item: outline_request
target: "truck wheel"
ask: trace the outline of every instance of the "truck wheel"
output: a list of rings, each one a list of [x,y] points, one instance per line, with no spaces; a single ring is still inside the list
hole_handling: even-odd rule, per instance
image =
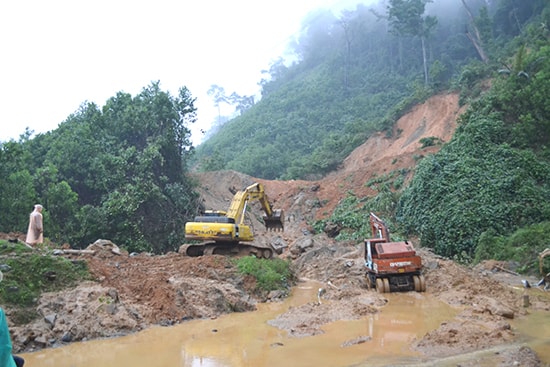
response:
[[[370,290],[373,286],[372,281],[369,275],[367,275],[365,280],[367,289]]]
[[[417,292],[421,292],[421,284],[420,279],[417,275],[413,275],[414,290]]]
[[[376,288],[379,294],[380,293],[385,293],[385,288],[383,280],[381,278],[377,278],[376,281]]]
[[[425,279],[423,275],[421,275],[419,276],[420,284],[420,290],[421,292],[425,292],[426,290],[426,283]]]
[[[391,291],[389,281],[387,278],[384,278],[383,281],[384,285],[384,289],[386,293],[390,293]]]

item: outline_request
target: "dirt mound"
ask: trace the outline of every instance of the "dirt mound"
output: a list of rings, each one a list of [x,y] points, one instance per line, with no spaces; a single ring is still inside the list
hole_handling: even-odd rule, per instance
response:
[[[284,249],[281,257],[290,259],[298,276],[323,282],[330,291],[322,295],[324,301],[293,308],[270,322],[296,336],[319,334],[322,324],[341,319],[356,319],[370,313],[384,312],[385,296],[364,288],[364,261],[361,247],[355,243],[337,243],[324,234],[314,234],[309,225],[313,220],[327,217],[349,190],[360,196],[373,195],[372,191],[366,184],[370,179],[404,169],[411,176],[418,159],[439,149],[438,145],[423,147],[421,139],[445,142],[451,140],[460,111],[457,94],[445,94],[431,98],[399,120],[390,135],[377,134],[355,150],[343,163],[339,170],[318,181],[266,181],[231,171],[208,172],[193,175],[200,184],[200,192],[205,209],[227,210],[235,191],[256,182],[262,182],[275,209],[284,209],[286,214],[285,231],[277,233],[267,232],[259,220],[262,211],[257,203],[251,203],[250,221],[258,243],[276,243]],[[257,302],[266,299],[255,299],[247,279],[237,275],[229,260],[222,256],[190,258],[174,253],[158,256],[113,251],[112,247],[90,247],[93,252],[65,254],[69,259],[86,261],[94,279],[69,291],[43,295],[37,311],[44,317],[30,325],[12,327],[15,351],[28,351],[70,341],[124,334],[142,329],[154,324],[170,325],[192,318],[212,318],[223,313],[252,310]],[[511,342],[516,337],[508,321],[526,314],[520,277],[491,267],[467,268],[420,248],[428,289],[427,294],[462,310],[457,317],[410,345],[428,356],[444,357]],[[530,309],[548,310],[548,298],[545,292],[530,292]],[[534,356],[522,349],[513,353],[526,361]],[[498,264],[501,270],[507,264]]]

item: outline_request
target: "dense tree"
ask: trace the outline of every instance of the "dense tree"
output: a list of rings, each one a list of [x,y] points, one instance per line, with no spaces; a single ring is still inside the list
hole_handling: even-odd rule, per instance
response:
[[[424,83],[428,86],[428,70],[427,49],[426,41],[433,29],[437,23],[437,18],[433,16],[425,15],[425,5],[433,0],[390,0],[388,7],[388,18],[392,29],[400,36],[404,36],[408,35],[420,38],[424,73]]]
[[[33,205],[38,203],[40,198],[33,184],[32,177],[30,172],[32,160],[31,152],[27,151],[24,147],[22,142],[18,143],[14,141],[10,141],[2,144],[0,147],[0,179],[0,213],[0,231],[6,232],[17,231],[25,232],[28,224],[28,216],[33,209]],[[25,137],[25,141],[29,141]]]
[[[493,89],[482,98],[474,103],[462,118],[461,123],[452,141],[442,148],[441,152],[422,161],[410,186],[405,190],[400,203],[399,218],[407,230],[420,234],[423,244],[433,248],[440,254],[468,259],[474,258],[479,241],[486,236],[506,236],[523,227],[550,220],[550,169],[547,147],[550,142],[548,126],[550,98],[550,63],[538,62],[550,58],[550,47],[545,46],[526,57],[518,56],[523,62],[516,61],[516,65],[531,65],[529,75],[521,67],[519,72],[501,75],[495,80]],[[524,53],[520,47],[519,55]]]
[[[263,97],[258,103],[247,96],[216,94],[241,109],[241,114],[232,120],[218,119],[219,131],[198,147],[196,155],[202,169],[233,169],[261,178],[317,178],[335,169],[350,152],[378,130],[390,134],[394,123],[401,115],[435,91],[455,87],[461,92],[461,102],[473,105],[463,119],[456,136],[438,155],[427,157],[419,167],[411,186],[400,196],[395,191],[404,186],[403,176],[391,184],[379,183],[379,196],[368,200],[368,205],[398,215],[402,228],[421,234],[423,243],[446,255],[470,257],[487,252],[487,242],[507,235],[519,227],[549,219],[548,141],[550,133],[548,50],[550,10],[547,0],[466,0],[474,20],[467,15],[462,2],[394,1],[391,18],[385,2],[358,7],[336,16],[327,10],[310,13],[292,47],[295,58],[275,61],[260,82]],[[189,125],[195,121],[194,99],[185,87],[175,97],[161,90],[158,83],[153,83],[135,97],[120,91],[102,106],[86,102],[54,131],[31,138],[30,131],[19,140],[0,145],[0,231],[25,230],[33,203],[44,203],[48,237],[80,247],[99,238],[108,238],[129,249],[162,252],[175,249],[182,241],[184,221],[192,217],[198,206],[192,183],[185,174],[194,150],[189,140]],[[475,25],[489,62],[484,64],[466,32],[475,33]],[[363,215],[354,212],[354,218],[345,218],[346,209],[336,213],[350,227]],[[486,79],[491,78],[492,93],[486,92]],[[430,38],[421,54],[422,36]],[[415,11],[400,13],[409,4]],[[478,243],[483,243],[483,251],[477,251]]]
[[[197,206],[193,184],[187,177],[187,162],[193,150],[190,140],[189,124],[195,121],[194,99],[186,88],[181,88],[177,97],[161,90],[158,82],[154,82],[135,97],[122,92],[109,99],[102,109],[92,103],[83,103],[80,109],[66,119],[56,130],[19,143],[12,142],[3,144],[0,153],[1,168],[5,178],[0,185],[1,197],[10,198],[0,202],[0,207],[11,216],[0,219],[0,231],[24,230],[33,204],[40,201],[45,207],[46,236],[57,242],[67,242],[77,247],[85,246],[99,238],[107,238],[131,250],[144,250],[158,252],[176,249],[183,240],[184,222],[195,214]]]
[[[466,1],[467,0],[462,0],[462,3],[469,17],[472,30],[467,29],[466,33],[469,40],[471,41],[483,62],[487,63],[489,59],[484,47],[484,42],[483,38],[487,39],[488,37],[485,31],[485,37],[482,36],[482,32],[480,31],[480,27],[487,29],[490,24],[488,15],[486,7],[482,8],[480,15],[480,20],[477,22],[472,12],[472,11]]]
[[[438,29],[431,34],[430,48],[426,47],[426,59],[422,59],[420,51],[421,42],[402,42],[403,54],[409,56],[401,66],[397,51],[398,39],[390,33],[386,6],[375,4],[370,7],[359,5],[354,11],[348,10],[338,18],[325,9],[312,13],[304,20],[301,32],[291,46],[297,58],[291,65],[282,59],[275,60],[261,82],[262,99],[240,116],[225,123],[197,149],[197,160],[207,159],[216,150],[224,159],[226,169],[235,169],[254,176],[269,178],[296,178],[315,177],[331,170],[372,133],[381,129],[390,128],[403,111],[427,96],[431,87],[447,88],[451,80],[476,52],[462,33],[468,20],[464,14],[451,20],[447,16],[445,24],[433,23],[434,15],[419,13],[425,30]],[[333,133],[339,135],[341,149],[334,151]],[[428,88],[423,86],[428,74],[435,78]],[[434,70],[421,74],[419,70],[426,70],[430,62]],[[408,40],[413,36],[406,34]],[[209,165],[201,164],[203,169]]]

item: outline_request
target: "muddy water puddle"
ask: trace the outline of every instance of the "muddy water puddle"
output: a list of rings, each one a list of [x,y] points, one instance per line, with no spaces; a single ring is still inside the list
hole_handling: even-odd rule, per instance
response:
[[[453,318],[457,311],[425,294],[412,293],[390,294],[386,296],[389,302],[380,312],[355,321],[340,321],[325,325],[323,334],[300,338],[290,337],[286,331],[269,325],[268,321],[292,307],[316,301],[319,284],[310,281],[294,289],[291,297],[282,303],[261,304],[255,312],[229,314],[212,320],[195,320],[171,327],[154,327],[132,335],[117,338],[74,343],[66,346],[23,355],[29,367],[38,366],[73,367],[140,366],[173,367],[260,367],[360,366],[364,365],[377,366],[414,364],[423,362],[420,355],[407,347],[413,339],[420,338],[427,332],[438,327],[440,323]],[[360,343],[347,343],[359,339],[367,341]]]
[[[537,354],[541,360],[550,366],[550,314],[547,312],[532,312],[528,318],[519,322],[514,322],[514,326],[522,336],[522,342],[529,345]]]

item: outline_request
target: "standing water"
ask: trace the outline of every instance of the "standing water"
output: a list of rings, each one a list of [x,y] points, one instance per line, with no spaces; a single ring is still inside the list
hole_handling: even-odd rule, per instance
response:
[[[411,340],[419,338],[445,321],[452,319],[457,311],[445,304],[432,298],[427,294],[411,293],[387,294],[388,303],[379,313],[366,315],[362,320],[333,322],[323,327],[324,334],[298,338],[289,336],[287,331],[271,326],[267,323],[290,308],[317,301],[318,283],[309,282],[294,289],[291,297],[283,302],[260,304],[257,311],[244,313],[234,313],[211,320],[195,320],[171,327],[154,327],[132,335],[117,338],[74,343],[66,346],[22,355],[29,367],[103,367],[114,366],[151,367],[276,367],[345,366],[362,365],[383,366],[394,364],[422,363],[420,354],[409,349]],[[367,339],[364,343],[346,346],[346,342],[360,338]]]

